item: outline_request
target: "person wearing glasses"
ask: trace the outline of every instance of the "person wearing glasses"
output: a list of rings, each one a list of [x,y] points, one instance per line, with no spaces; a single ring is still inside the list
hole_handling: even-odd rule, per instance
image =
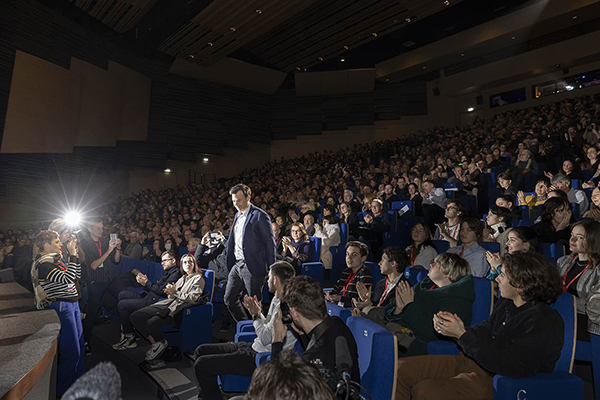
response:
[[[165,297],[164,291],[167,285],[175,283],[181,278],[182,274],[180,268],[177,268],[177,253],[173,250],[162,252],[161,259],[161,263],[163,271],[156,283],[152,283],[147,276],[138,271],[136,278],[137,283],[143,286],[146,292],[145,297],[136,292],[125,290],[119,292],[117,308],[120,318],[122,331],[120,340],[111,347],[116,350],[122,350],[137,347],[136,339],[134,333],[133,326],[130,320],[130,315],[134,312],[155,303],[160,299]]]
[[[457,245],[459,239],[460,225],[460,220],[465,218],[467,215],[467,211],[464,205],[458,201],[450,201],[445,208],[445,218],[448,220],[442,224],[437,224],[437,228],[434,235],[434,240],[444,240],[449,242],[451,248]]]
[[[281,254],[284,260],[290,263],[294,268],[297,275],[300,275],[303,261],[304,263],[311,258],[313,250],[310,239],[303,225],[303,224],[296,222],[290,226],[290,233],[291,237],[285,235],[282,239],[282,245],[283,249]]]

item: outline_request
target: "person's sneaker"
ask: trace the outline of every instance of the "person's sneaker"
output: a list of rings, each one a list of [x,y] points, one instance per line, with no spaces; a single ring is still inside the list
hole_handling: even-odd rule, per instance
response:
[[[85,355],[91,355],[92,353],[91,348],[89,344],[89,343],[86,342],[85,345]]]
[[[165,351],[168,346],[167,340],[163,340],[163,341],[153,344],[151,348],[146,352],[145,360],[147,361],[151,361],[157,358]]]
[[[117,343],[112,345],[113,350],[122,350],[129,349],[137,347],[136,337],[132,334],[130,335],[122,335],[121,340]]]

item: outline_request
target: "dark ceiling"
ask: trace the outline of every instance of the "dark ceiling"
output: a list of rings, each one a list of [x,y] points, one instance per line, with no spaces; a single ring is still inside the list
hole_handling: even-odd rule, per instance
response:
[[[42,2],[89,29],[143,57],[172,61],[176,56],[201,65],[210,65],[225,56],[286,72],[304,71],[323,71],[358,68],[373,68],[376,63],[405,53],[499,17],[538,0],[450,0],[447,4],[442,0],[310,0],[197,0],[58,0],[50,2]]]

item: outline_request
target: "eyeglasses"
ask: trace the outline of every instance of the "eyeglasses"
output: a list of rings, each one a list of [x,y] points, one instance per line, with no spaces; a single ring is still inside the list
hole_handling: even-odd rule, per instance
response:
[[[169,259],[162,260],[161,263],[165,263],[169,261],[176,260],[173,258],[167,258]]]

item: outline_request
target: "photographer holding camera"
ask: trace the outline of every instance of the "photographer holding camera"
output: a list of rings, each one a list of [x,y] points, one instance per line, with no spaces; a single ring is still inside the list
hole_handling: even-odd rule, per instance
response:
[[[283,342],[289,330],[288,325],[300,336],[299,340],[305,350],[302,356],[305,360],[316,366],[330,387],[335,390],[338,382],[344,372],[349,374],[351,380],[358,383],[360,379],[357,348],[353,335],[349,329],[340,318],[327,316],[325,299],[320,284],[307,276],[297,276],[284,283],[281,309],[274,318],[273,328],[272,359],[277,358],[285,346]]]
[[[226,281],[229,273],[227,266],[227,250],[228,242],[224,235],[219,231],[212,232],[207,232],[202,238],[200,243],[197,247],[194,254],[199,266],[215,271],[215,280],[218,282]]]

